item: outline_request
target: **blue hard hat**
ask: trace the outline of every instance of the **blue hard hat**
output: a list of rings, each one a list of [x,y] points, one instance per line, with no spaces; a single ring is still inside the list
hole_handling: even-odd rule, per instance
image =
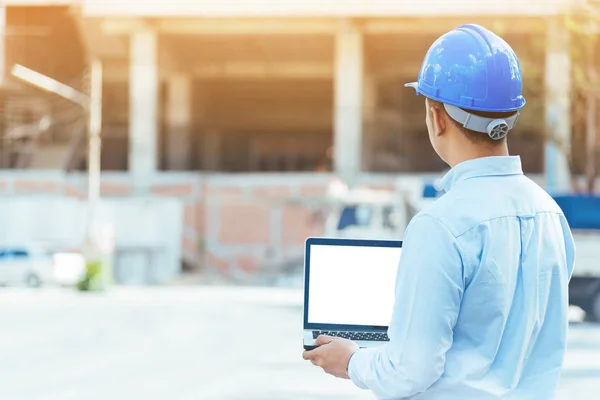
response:
[[[426,55],[416,82],[405,85],[416,89],[417,93],[445,104],[469,110],[489,112],[508,112],[520,110],[526,102],[522,94],[522,75],[519,61],[514,51],[505,41],[495,34],[479,25],[470,24],[461,26],[445,34],[433,43]]]

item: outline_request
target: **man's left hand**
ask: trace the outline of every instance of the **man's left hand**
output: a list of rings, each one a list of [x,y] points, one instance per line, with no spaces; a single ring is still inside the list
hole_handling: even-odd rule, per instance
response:
[[[354,342],[344,339],[321,335],[317,338],[315,344],[320,346],[313,350],[303,352],[303,359],[312,361],[312,364],[322,368],[327,373],[339,378],[349,379],[347,372],[347,367],[352,354],[357,351],[359,347]]]

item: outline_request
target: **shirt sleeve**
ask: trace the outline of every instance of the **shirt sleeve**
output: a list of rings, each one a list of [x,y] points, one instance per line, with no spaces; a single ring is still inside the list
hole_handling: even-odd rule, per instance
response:
[[[565,245],[566,261],[568,277],[568,280],[571,280],[574,269],[576,249],[572,233],[566,218],[562,215],[561,222]]]
[[[436,218],[426,214],[415,216],[406,231],[396,284],[396,296],[392,319],[388,333],[390,340],[385,346],[375,349],[362,349],[357,351],[350,360],[348,375],[355,385],[364,389],[370,389],[379,399],[401,399],[423,392],[439,379],[444,370],[446,353],[452,345],[453,329],[457,320],[464,289],[463,262],[457,241],[453,234]]]

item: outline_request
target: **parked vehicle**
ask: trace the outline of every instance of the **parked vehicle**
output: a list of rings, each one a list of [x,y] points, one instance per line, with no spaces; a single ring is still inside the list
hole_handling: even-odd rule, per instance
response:
[[[586,313],[586,319],[600,323],[600,196],[580,195],[555,196],[555,199],[564,212],[573,233],[576,248],[575,267],[570,286],[570,303],[583,309]]]
[[[51,254],[40,248],[33,246],[0,246],[0,285],[17,286],[39,287],[53,280],[53,259]]]

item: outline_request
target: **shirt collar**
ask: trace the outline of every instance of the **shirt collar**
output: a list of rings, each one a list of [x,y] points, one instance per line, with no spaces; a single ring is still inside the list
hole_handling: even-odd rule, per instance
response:
[[[453,167],[440,181],[441,187],[447,192],[455,185],[460,182],[471,178],[497,176],[516,175],[521,175],[523,174],[520,156],[494,156],[492,157],[486,157],[469,160],[460,163]]]

